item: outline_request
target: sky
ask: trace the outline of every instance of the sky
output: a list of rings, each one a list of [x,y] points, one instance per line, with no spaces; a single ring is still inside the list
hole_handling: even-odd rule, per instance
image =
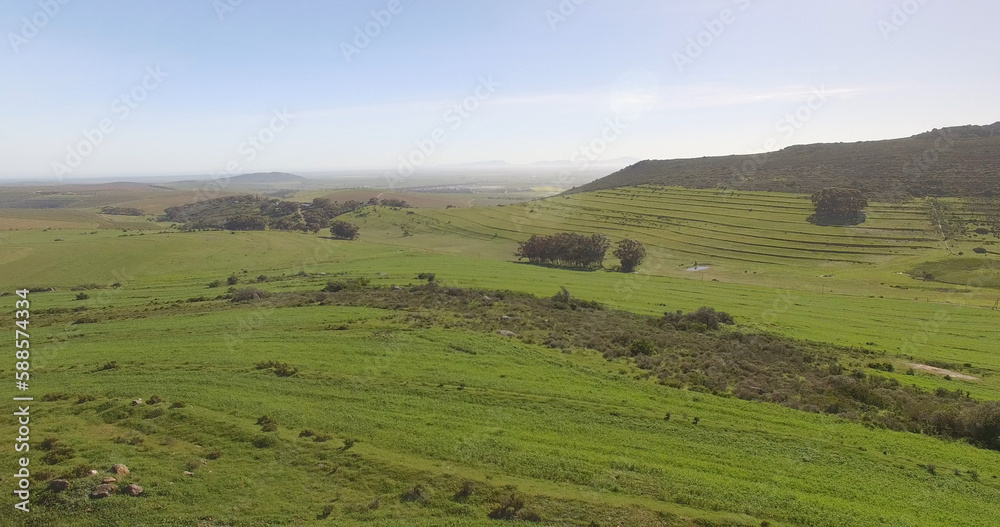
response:
[[[946,126],[1000,121],[1000,3],[995,0],[674,0],[401,0],[345,1],[271,0],[5,0],[0,11],[0,179],[59,179],[169,175],[217,175],[272,171],[300,173],[353,170],[390,170],[404,175],[443,166],[501,160],[515,165],[566,159],[579,166],[617,158],[662,159],[759,152],[799,144],[896,138]]]

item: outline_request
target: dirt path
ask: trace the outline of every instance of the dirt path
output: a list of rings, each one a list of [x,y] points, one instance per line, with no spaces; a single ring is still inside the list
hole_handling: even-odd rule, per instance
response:
[[[909,364],[909,366],[914,369],[944,376],[946,375],[956,379],[975,381],[981,380],[979,378],[967,375],[949,370],[921,364],[915,364]]]

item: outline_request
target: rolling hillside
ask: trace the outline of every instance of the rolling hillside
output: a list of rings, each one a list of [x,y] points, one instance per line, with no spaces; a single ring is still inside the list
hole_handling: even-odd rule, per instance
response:
[[[640,162],[594,182],[572,189],[569,194],[649,184],[698,188],[716,188],[740,191],[772,191],[810,194],[826,187],[843,186],[857,188],[872,198],[889,199],[930,196],[945,197],[1000,197],[1000,122],[985,126],[967,126],[938,129],[906,138],[879,141],[792,146],[776,152],[760,154]]]

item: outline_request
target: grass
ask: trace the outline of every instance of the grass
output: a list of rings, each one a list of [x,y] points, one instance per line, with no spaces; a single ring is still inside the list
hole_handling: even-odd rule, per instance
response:
[[[964,389],[979,399],[1000,399],[996,290],[918,281],[902,274],[927,262],[944,261],[958,272],[968,271],[935,234],[925,203],[873,204],[870,222],[854,229],[810,226],[803,196],[744,192],[738,196],[651,187],[561,197],[503,208],[372,210],[350,215],[363,228],[360,242],[340,242],[300,233],[173,232],[165,225],[125,233],[115,225],[4,231],[0,236],[0,290],[55,288],[32,296],[33,395],[64,394],[39,403],[33,437],[58,439],[62,460],[47,466],[37,454],[38,474],[64,475],[85,464],[106,471],[114,462],[128,465],[146,498],[91,501],[84,495],[104,476],[76,478],[67,494],[39,492],[34,524],[129,525],[139,516],[157,524],[258,525],[327,521],[339,524],[485,525],[514,486],[544,521],[557,524],[736,525],[983,525],[1000,515],[1000,463],[995,453],[926,436],[892,432],[772,405],[673,389],[653,382],[626,360],[609,361],[586,349],[567,353],[491,334],[446,327],[465,313],[437,314],[433,327],[417,327],[399,311],[343,306],[270,307],[266,302],[233,303],[226,299],[228,276],[268,292],[319,291],[330,282],[363,278],[380,287],[421,283],[420,273],[433,273],[440,286],[512,289],[549,297],[565,285],[575,297],[646,315],[709,306],[732,313],[743,328],[875,350],[896,372],[883,375],[926,388]],[[635,237],[646,243],[651,257],[637,274],[545,268],[511,261],[517,240],[568,229]],[[952,365],[980,381],[947,380],[931,373],[905,374],[909,362]],[[32,211],[31,221],[69,221],[83,209]],[[949,241],[956,253],[986,243],[981,237]],[[131,407],[130,401],[155,395],[163,402]],[[266,414],[277,428],[264,433],[256,421]],[[701,274],[684,271],[696,261],[711,268]],[[14,466],[10,450],[0,454],[2,466]],[[0,363],[0,376],[12,374],[12,363]],[[90,298],[74,299],[83,285]],[[0,322],[11,326],[9,309]]]

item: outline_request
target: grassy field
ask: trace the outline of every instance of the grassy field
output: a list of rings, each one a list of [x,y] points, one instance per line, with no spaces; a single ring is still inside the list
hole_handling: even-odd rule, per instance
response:
[[[741,328],[871,349],[898,367],[890,377],[926,388],[961,389],[980,399],[1000,399],[996,289],[915,280],[904,274],[921,264],[981,257],[970,252],[992,238],[944,240],[932,225],[927,203],[873,204],[869,222],[856,228],[824,228],[808,225],[809,203],[802,196],[756,193],[720,196],[713,192],[648,187],[569,196],[505,207],[399,210],[375,207],[349,216],[363,227],[360,242],[341,242],[303,233],[180,233],[139,218],[142,228],[84,221],[91,208],[0,212],[0,290],[55,288],[32,296],[33,395],[37,398],[32,447],[52,436],[73,451],[50,466],[35,452],[37,488],[83,464],[105,470],[114,462],[128,465],[146,497],[88,500],[85,495],[104,475],[75,479],[68,493],[39,492],[31,522],[12,519],[11,525],[133,525],[138,516],[155,525],[385,524],[476,525],[496,523],[486,517],[516,488],[530,510],[547,523],[567,525],[968,525],[989,525],[1000,513],[1000,456],[964,443],[884,430],[773,405],[668,388],[649,380],[626,359],[608,361],[586,349],[568,353],[491,334],[448,328],[463,313],[437,313],[431,326],[415,325],[405,312],[362,307],[239,305],[220,299],[229,276],[272,292],[318,291],[334,276],[365,277],[381,287],[416,283],[416,273],[432,272],[444,286],[511,289],[549,297],[564,285],[576,296],[644,315],[709,306],[733,313]],[[517,263],[512,257],[517,240],[562,230],[635,237],[646,243],[652,257],[637,274],[556,269]],[[948,366],[978,380],[950,379],[929,372],[904,373],[910,363]],[[261,361],[287,362],[299,370],[289,378],[255,367]],[[279,424],[276,432],[262,432],[257,419],[266,414]],[[128,401],[156,394],[165,402],[132,407]],[[330,436],[325,442],[299,436],[303,429]],[[12,296],[0,322],[12,326]],[[13,363],[0,364],[0,376],[10,378]],[[0,461],[11,468],[15,459],[7,449]],[[467,497],[460,492],[467,480],[475,490]],[[688,272],[695,262],[709,270]]]

